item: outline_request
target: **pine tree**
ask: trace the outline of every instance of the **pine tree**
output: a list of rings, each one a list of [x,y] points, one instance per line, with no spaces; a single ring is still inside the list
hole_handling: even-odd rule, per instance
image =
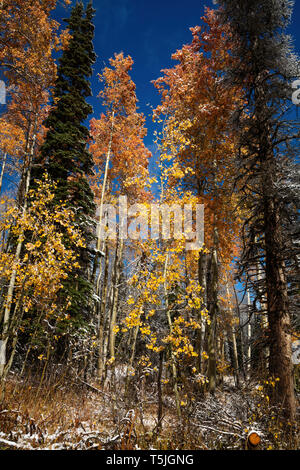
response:
[[[53,107],[46,120],[45,125],[48,131],[33,173],[33,179],[39,179],[46,170],[51,179],[57,186],[55,202],[60,201],[66,202],[68,206],[75,209],[77,222],[82,232],[87,248],[91,240],[93,228],[92,217],[95,209],[92,190],[89,185],[88,178],[92,172],[93,163],[91,155],[87,149],[87,142],[89,138],[89,132],[84,123],[93,108],[85,101],[91,94],[89,78],[92,74],[92,66],[96,58],[93,46],[94,26],[92,22],[94,13],[91,1],[85,9],[81,0],[73,8],[69,19],[65,19],[71,38],[59,61],[56,84],[53,93]],[[90,286],[88,280],[88,269],[90,261],[89,249],[79,249],[79,257],[80,269],[78,273],[74,272],[65,283],[65,295],[71,296],[71,304],[70,311],[75,318],[78,314],[86,314],[89,302]]]
[[[245,107],[237,112],[240,135],[241,152],[238,157],[239,175],[247,200],[247,206],[250,215],[244,226],[245,237],[242,261],[242,271],[247,277],[254,292],[262,291],[261,300],[265,297],[268,322],[268,344],[270,349],[269,366],[270,374],[280,380],[273,396],[273,403],[278,405],[290,419],[295,418],[295,402],[291,358],[291,328],[287,270],[291,255],[287,253],[286,246],[291,247],[286,238],[286,227],[288,204],[285,196],[282,191],[282,177],[285,159],[292,161],[295,154],[294,147],[299,137],[298,124],[287,118],[292,92],[291,83],[296,76],[299,69],[299,60],[294,54],[290,38],[285,32],[291,17],[293,2],[288,0],[223,0],[219,2],[223,8],[223,18],[230,23],[236,42],[236,46],[233,55],[241,60],[238,65],[229,71],[230,85],[237,84],[243,86],[246,94]],[[262,274],[260,284],[250,275],[255,263],[261,266]]]

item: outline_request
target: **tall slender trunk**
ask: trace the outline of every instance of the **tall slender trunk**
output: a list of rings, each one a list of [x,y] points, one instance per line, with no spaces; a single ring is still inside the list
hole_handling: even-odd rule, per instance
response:
[[[266,197],[264,214],[265,222],[266,275],[268,316],[269,326],[269,341],[270,347],[269,370],[270,374],[279,379],[272,398],[274,403],[282,407],[287,418],[294,420],[296,413],[296,404],[294,390],[294,381],[292,364],[291,359],[291,328],[288,304],[287,283],[285,273],[285,266],[282,257],[283,246],[281,228],[280,212],[274,201],[270,197]]]
[[[208,291],[208,296],[209,318],[210,322],[208,326],[208,370],[209,390],[212,395],[214,395],[216,388],[216,328],[218,308],[218,258],[217,254],[218,238],[217,228],[215,226],[214,231],[214,245],[211,253],[208,274],[209,274]]]
[[[162,384],[161,382],[163,369],[163,365],[164,351],[160,351],[159,356],[159,364],[157,382],[157,391],[158,399],[157,420],[157,434],[159,434],[161,430],[162,426],[162,415],[163,411],[162,392]]]
[[[270,112],[268,104],[265,99],[266,86],[265,71],[258,78],[254,97],[255,103],[255,119],[260,123],[259,150],[260,176],[263,211],[263,227],[265,250],[265,269],[267,300],[267,309],[269,328],[269,341],[270,348],[269,373],[280,380],[272,393],[272,402],[281,408],[288,419],[294,420],[296,415],[296,402],[295,398],[293,370],[291,359],[291,328],[288,304],[287,282],[283,255],[284,249],[281,203],[277,187],[277,160],[273,138],[273,129],[270,121],[266,119]]]
[[[127,373],[125,385],[125,397],[128,398],[129,387],[130,381],[130,373],[132,372],[136,349],[137,338],[140,326],[139,327],[139,323],[135,328],[133,334],[133,336],[131,348],[131,354],[128,365],[127,369]]]
[[[101,305],[97,304],[99,309],[99,320],[98,343],[98,374],[97,372],[99,382],[102,382],[103,377],[104,363],[104,350],[103,346],[104,340],[105,316],[106,304],[108,285],[108,277],[109,257],[109,253],[108,244],[106,244],[105,257],[105,265],[104,274],[103,285],[100,304]],[[99,294],[99,290],[97,290],[97,294]]]
[[[198,359],[197,363],[198,367],[198,372],[202,373],[202,355],[204,347],[205,327],[205,321],[202,317],[201,312],[202,310],[207,308],[207,253],[202,253],[199,258],[198,267],[198,278],[199,284],[202,289],[202,303],[201,308],[199,311],[199,316],[198,321],[200,325],[200,329],[197,332],[197,347]]]
[[[110,160],[111,154],[112,143],[114,128],[114,111],[112,117],[112,122],[110,138],[107,152],[106,157],[105,169],[103,179],[99,211],[99,217],[97,233],[96,255],[95,255],[92,274],[91,279],[92,284],[94,284],[95,280],[98,263],[100,256],[101,248],[102,236],[101,237],[102,232],[101,227],[102,229],[102,225],[103,213],[102,215],[106,190],[107,180]],[[100,282],[101,274],[99,274],[97,280],[97,284],[96,291],[98,290],[99,282]],[[102,244],[104,247],[104,242]]]
[[[176,359],[174,353],[172,343],[170,346],[171,358],[172,372],[174,384],[174,392],[178,417],[181,421],[181,410],[179,394],[178,387],[177,368],[176,363]],[[164,269],[164,293],[166,313],[169,327],[170,335],[172,335],[173,329],[171,316],[169,306],[168,294],[167,281],[167,273],[169,256],[167,253],[166,257]]]
[[[266,344],[265,345],[268,332],[268,325],[267,306],[267,302],[265,293],[263,288],[261,284],[263,280],[263,275],[262,270],[259,265],[258,260],[256,263],[256,276],[258,284],[258,289],[260,297],[260,304],[261,310],[260,323],[261,335],[262,339],[259,354],[260,352],[260,372],[265,375],[268,368],[269,348]]]
[[[123,240],[118,240],[116,251],[115,270],[113,282],[112,311],[111,315],[110,330],[110,357],[113,358],[115,357],[115,340],[116,334],[115,330],[117,317],[118,305],[119,287],[121,272],[121,267],[123,248]]]
[[[240,346],[238,350],[239,353],[240,350],[240,356],[238,355],[240,358],[240,368],[243,374],[244,379],[246,380],[246,374],[244,360],[244,339],[243,330],[241,327],[242,320],[241,318],[241,314],[238,297],[237,295],[236,288],[233,282],[232,283],[232,287],[234,294],[235,301],[237,313],[238,313],[239,323],[238,336],[235,338],[237,339]]]
[[[0,382],[4,379],[6,364],[6,352],[10,328],[11,310],[13,301],[13,297],[17,274],[17,267],[19,263],[24,237],[23,231],[19,234],[14,259],[14,267],[11,274],[6,297],[3,318],[3,323],[1,335],[0,348]],[[25,216],[27,210],[28,202],[27,198],[30,185],[31,166],[33,157],[36,139],[36,123],[33,136],[30,151],[27,160],[27,169],[25,177],[25,181],[24,202],[22,210],[22,216]]]
[[[209,278],[208,287],[207,285],[208,291],[207,297],[210,322],[208,329],[208,369],[209,391],[212,395],[215,395],[217,374],[216,361],[216,338],[217,316],[219,307],[218,300],[219,276],[218,256],[219,238],[217,223],[217,215],[214,210],[213,221],[213,246],[211,252],[210,263],[208,271]],[[217,201],[218,190],[217,179],[217,161],[214,157],[213,164],[213,198]]]
[[[252,353],[251,342],[252,335],[251,314],[251,305],[250,292],[248,288],[247,291],[247,312],[248,316],[247,331],[247,349],[246,353],[247,367],[247,371],[248,377],[250,380],[251,372],[251,357]]]
[[[7,157],[7,153],[5,153],[3,159],[1,171],[0,178],[0,195],[2,191],[3,179],[4,174],[6,166]]]
[[[237,347],[236,336],[234,327],[233,322],[234,317],[232,307],[230,306],[229,308],[230,318],[229,335],[228,335],[231,341],[232,345],[232,355],[233,359],[234,375],[236,386],[238,387],[240,386],[239,373],[239,369],[238,352]],[[230,298],[228,282],[226,282],[226,287],[227,297],[230,302]]]

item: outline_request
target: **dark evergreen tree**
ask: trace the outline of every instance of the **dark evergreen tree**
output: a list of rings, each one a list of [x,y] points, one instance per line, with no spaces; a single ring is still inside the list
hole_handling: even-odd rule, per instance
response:
[[[78,249],[80,270],[66,280],[63,295],[70,296],[71,302],[70,311],[74,319],[86,317],[91,289],[88,280],[88,271],[90,260],[88,247],[91,241],[93,232],[93,217],[95,208],[93,200],[93,194],[89,185],[88,178],[92,171],[93,164],[92,157],[87,148],[89,133],[88,129],[85,125],[85,121],[92,111],[92,107],[85,99],[91,95],[89,78],[92,74],[92,66],[96,58],[93,46],[94,28],[93,21],[94,11],[91,1],[85,9],[81,0],[73,8],[69,19],[65,19],[71,36],[70,42],[59,60],[57,78],[53,93],[53,105],[49,115],[44,124],[48,130],[37,161],[33,169],[32,180],[41,178],[45,170],[57,186],[55,200],[65,202],[76,211],[76,220],[82,231],[86,243],[87,249]]]
[[[233,84],[243,86],[246,98],[244,107],[236,112],[236,122],[239,126],[241,151],[237,159],[240,186],[245,193],[244,201],[249,214],[244,226],[244,247],[241,260],[241,272],[246,278],[261,306],[265,306],[268,321],[267,342],[269,349],[269,374],[280,379],[272,395],[272,400],[289,419],[295,419],[295,402],[291,353],[291,315],[293,308],[289,288],[295,280],[295,275],[299,262],[299,243],[297,243],[297,230],[291,229],[297,218],[297,208],[299,204],[299,193],[293,182],[296,172],[292,167],[296,155],[299,136],[299,123],[291,119],[290,112],[292,90],[291,83],[297,76],[299,69],[299,59],[294,55],[291,39],[285,32],[292,14],[293,0],[218,0],[222,8],[221,15],[225,22],[230,22],[235,41],[234,56],[239,59],[236,67],[228,71],[229,85]],[[259,276],[253,274],[254,266],[258,266]],[[287,192],[286,185],[291,186]]]

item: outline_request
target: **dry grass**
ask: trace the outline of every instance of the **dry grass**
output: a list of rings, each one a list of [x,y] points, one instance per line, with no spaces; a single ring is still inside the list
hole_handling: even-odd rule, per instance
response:
[[[58,387],[47,385],[40,388],[31,381],[20,383],[11,378],[6,387],[5,400],[0,407],[0,449],[7,449],[106,449],[113,450],[154,449],[163,450],[186,449],[192,450],[203,449],[243,449],[250,416],[257,403],[244,393],[230,390],[219,390],[215,398],[207,397],[191,402],[184,410],[183,420],[179,423],[175,410],[175,404],[171,395],[164,398],[162,426],[159,432],[157,426],[157,406],[155,394],[145,393],[143,397],[139,396],[134,402],[125,401],[109,390],[99,389],[96,383],[89,386],[71,384],[66,381]],[[299,438],[295,427],[286,429],[281,423],[271,423],[273,427],[270,431],[270,422],[256,422],[251,421],[251,426],[262,431],[262,448],[294,449],[299,447]]]

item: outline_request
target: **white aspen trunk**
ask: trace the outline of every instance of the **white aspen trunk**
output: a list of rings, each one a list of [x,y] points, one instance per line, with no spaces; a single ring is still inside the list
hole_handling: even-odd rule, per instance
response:
[[[230,321],[229,334],[230,333],[229,335],[231,338],[233,353],[233,358],[234,372],[234,376],[237,388],[238,386],[239,388],[239,366],[238,355],[236,337],[234,327]],[[226,289],[228,300],[230,300],[230,296],[228,282],[226,276]],[[232,309],[230,306],[229,310],[230,314],[230,320],[234,318]]]
[[[4,156],[2,164],[0,179],[0,195],[2,191],[3,179],[4,174],[6,166],[7,157],[7,153],[5,153]]]
[[[109,254],[108,245],[106,245],[105,260],[105,266],[103,286],[102,293],[102,297],[100,302],[99,315],[99,321],[98,344],[98,379],[101,383],[103,378],[104,364],[104,339],[105,330],[104,332],[105,324],[105,318],[106,302],[108,286],[108,272]]]
[[[3,319],[3,325],[1,334],[0,347],[0,381],[2,381],[4,377],[6,362],[6,354],[7,344],[9,336],[10,319],[11,313],[11,309],[17,273],[17,266],[20,260],[20,256],[23,244],[24,233],[23,232],[19,235],[14,259],[14,267],[12,271],[9,283],[5,304]],[[22,211],[22,216],[26,215],[28,203],[27,198],[30,184],[31,166],[34,150],[36,138],[36,133],[34,133],[28,161],[26,176],[25,190],[24,203]]]
[[[103,252],[103,247],[104,249],[105,241],[101,238],[102,233],[101,229],[102,225],[103,213],[102,215],[106,189],[108,172],[111,154],[112,141],[113,137],[114,125],[114,111],[112,117],[112,125],[110,139],[107,152],[106,159],[101,195],[99,211],[99,218],[97,230],[97,239],[96,250],[97,250],[95,258],[92,276],[92,283],[94,283],[97,268],[97,264],[99,257],[100,252]],[[97,278],[96,285],[96,293],[98,296],[100,282],[101,278],[101,265],[99,271]]]
[[[261,302],[261,311],[263,312],[261,316],[261,325],[263,336],[266,338],[269,325],[268,321],[267,308],[267,301],[266,297],[262,291],[261,287],[259,285],[259,289],[261,298],[260,304]],[[263,355],[262,353],[264,363],[263,368],[265,369],[269,368],[268,367],[269,347],[267,346],[263,348]],[[257,280],[259,284],[263,279],[263,270],[260,268],[259,263],[256,263],[256,274]]]
[[[115,357],[115,340],[116,334],[114,330],[116,325],[118,305],[119,290],[119,286],[121,270],[121,261],[123,249],[123,240],[119,240],[118,245],[116,252],[116,272],[114,278],[113,293],[112,312],[111,316],[110,333],[110,357],[113,358]]]
[[[101,244],[101,236],[102,214],[105,195],[107,179],[110,160],[112,143],[114,127],[114,113],[113,111],[112,118],[112,125],[110,138],[106,159],[105,170],[104,174],[102,190],[101,195],[100,205],[99,224],[97,234],[97,250],[100,250]]]
[[[103,378],[104,364],[104,339],[105,334],[104,330],[105,324],[104,326],[105,299],[100,299],[100,285],[102,273],[102,265],[100,262],[99,270],[96,281],[95,291],[97,298],[95,305],[95,314],[98,310],[98,322],[99,326],[98,335],[98,358],[97,371],[98,381],[101,382]],[[107,179],[110,159],[114,125],[114,111],[112,117],[112,125],[110,139],[106,159],[102,190],[101,194],[99,219],[97,231],[97,240],[96,249],[97,249],[95,257],[91,282],[94,284],[100,252],[104,250],[105,242],[101,237],[102,233],[101,229],[102,225],[103,207],[106,189]],[[103,284],[104,292],[101,294],[106,296],[107,290],[106,281],[104,278],[104,286]],[[105,274],[108,269],[108,259],[105,259]],[[106,249],[106,258],[108,258],[108,249]],[[101,247],[101,240],[103,242]]]
[[[175,358],[172,344],[170,344],[171,354],[172,372],[174,383],[174,391],[176,403],[177,412],[179,420],[181,420],[181,411],[179,393],[178,391],[177,374],[176,360]],[[166,307],[166,311],[168,323],[169,327],[170,335],[172,335],[172,321],[169,309],[168,295],[167,282],[167,272],[169,255],[167,253],[166,257],[164,271],[164,294]]]
[[[131,350],[131,354],[128,366],[127,367],[125,389],[125,396],[127,399],[129,391],[130,377],[129,373],[132,371],[134,359],[135,358],[136,346],[137,338],[139,330],[139,323],[135,328],[133,333],[133,337]],[[127,342],[130,343],[130,342],[131,341]]]

